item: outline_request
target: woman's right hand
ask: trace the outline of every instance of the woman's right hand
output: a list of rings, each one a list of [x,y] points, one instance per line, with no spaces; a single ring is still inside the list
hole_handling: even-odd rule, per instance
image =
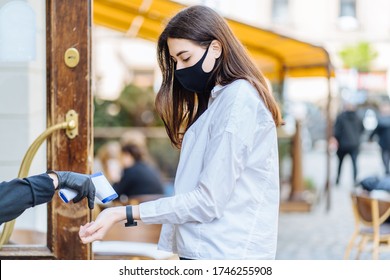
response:
[[[98,240],[102,240],[110,228],[117,222],[126,220],[126,206],[120,206],[118,207],[114,207],[108,208],[104,210],[97,216],[96,220],[86,224],[80,226],[79,235],[80,239],[84,244],[92,242]]]

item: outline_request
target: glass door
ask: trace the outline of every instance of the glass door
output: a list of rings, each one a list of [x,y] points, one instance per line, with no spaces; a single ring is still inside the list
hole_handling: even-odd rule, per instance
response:
[[[45,130],[46,126],[46,10],[45,1],[22,1],[0,0],[0,129],[1,133],[0,142],[0,181],[7,181],[17,177],[21,162],[29,146],[39,134]],[[16,221],[10,243],[21,244],[46,244],[47,218],[47,205],[41,205],[25,211]],[[30,175],[46,171],[46,149],[44,144],[39,150],[30,169]]]

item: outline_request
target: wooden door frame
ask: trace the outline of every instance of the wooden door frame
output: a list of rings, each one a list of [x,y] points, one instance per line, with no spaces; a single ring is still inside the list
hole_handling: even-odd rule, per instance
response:
[[[93,124],[91,84],[91,11],[92,7],[91,0],[46,0],[46,42],[47,74],[47,127],[65,121],[65,114],[72,109],[78,113],[78,136],[72,140],[67,137],[64,130],[54,133],[47,142],[47,163],[48,169],[57,170],[69,170],[81,173],[90,173],[92,168],[93,154]],[[76,204],[70,203],[65,205],[55,193],[51,203],[48,204],[48,211],[47,246],[5,246],[0,251],[0,259],[92,259],[91,245],[82,244],[78,235],[79,226],[91,220],[91,212],[87,205],[86,199]],[[66,50],[71,47],[76,48],[80,55],[79,64],[72,69],[64,64],[64,55]]]

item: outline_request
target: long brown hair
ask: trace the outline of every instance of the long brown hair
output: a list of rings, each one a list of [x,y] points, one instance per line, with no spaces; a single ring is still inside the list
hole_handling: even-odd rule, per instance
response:
[[[217,60],[212,74],[215,78],[217,84],[226,85],[238,79],[244,79],[251,83],[257,90],[260,96],[271,113],[277,126],[282,124],[281,114],[277,103],[269,90],[264,76],[253,62],[244,47],[234,35],[225,20],[213,10],[205,6],[196,5],[185,9],[178,13],[170,20],[158,39],[157,53],[158,61],[162,74],[162,84],[156,99],[156,109],[164,123],[169,137],[171,141],[176,147],[180,147],[184,133],[197,119],[207,108],[210,92],[202,93],[196,93],[190,92],[183,88],[180,84],[174,77],[175,64],[170,55],[167,43],[168,38],[177,38],[190,40],[194,43],[205,48],[214,40],[218,40],[221,44],[222,48],[222,54]]]

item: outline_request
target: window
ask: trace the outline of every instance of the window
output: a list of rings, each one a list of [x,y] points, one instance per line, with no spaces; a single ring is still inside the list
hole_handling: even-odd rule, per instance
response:
[[[277,24],[287,24],[288,22],[289,17],[288,8],[288,0],[273,0],[272,5],[272,21]]]
[[[344,31],[353,31],[357,29],[358,29],[359,25],[357,18],[356,7],[356,0],[340,0],[339,4],[340,4],[339,16],[338,23],[340,29]]]
[[[351,17],[356,18],[356,0],[340,0],[340,12],[339,16],[342,17]]]

